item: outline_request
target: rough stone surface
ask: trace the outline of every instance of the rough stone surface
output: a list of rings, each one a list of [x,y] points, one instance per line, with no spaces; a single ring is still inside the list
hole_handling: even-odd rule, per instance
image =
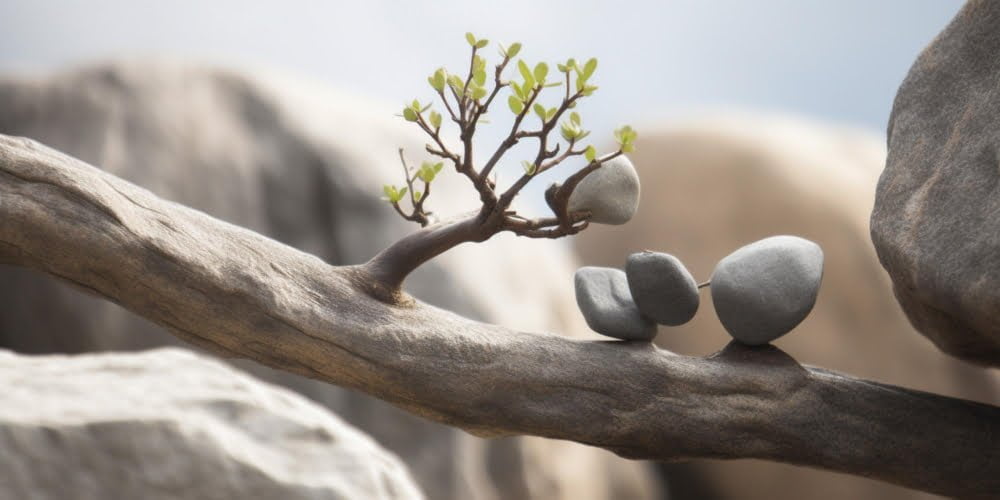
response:
[[[823,254],[821,248],[813,242],[795,236],[774,236],[741,247],[720,261],[711,277],[711,295],[716,312],[722,324],[734,338],[748,345],[766,344],[789,332],[807,316],[815,304],[823,274]]]
[[[264,384],[225,365],[182,350],[170,348],[131,354],[26,357],[0,350],[0,448],[0,497],[38,500],[140,498],[152,500],[181,499],[296,499],[379,500],[424,498],[402,463],[370,438],[317,405],[285,389]]]
[[[625,224],[633,217],[638,207],[640,192],[640,181],[634,167],[629,159],[623,155],[606,162],[601,167],[584,177],[570,195],[568,206],[569,212],[587,210],[591,212],[590,221],[594,223],[617,225]]]
[[[642,316],[632,298],[625,273],[618,269],[595,267],[584,267],[577,270],[574,277],[577,303],[587,323],[591,329],[603,335],[626,340],[651,340],[656,334],[656,325]]]
[[[941,349],[963,359],[1000,367],[1000,200],[996,187],[1000,181],[1000,93],[996,90],[1000,74],[1000,2],[975,0],[968,2],[952,22],[919,57],[897,93],[888,129],[889,155],[878,188],[871,220],[871,236],[881,261],[893,281],[895,294],[914,327]]]
[[[628,256],[625,269],[632,298],[643,315],[661,325],[674,326],[684,324],[692,319],[699,308],[699,294],[696,281],[680,260],[673,255],[657,252],[639,252]]]
[[[416,226],[400,219],[380,197],[380,185],[401,181],[397,146],[418,157],[425,141],[388,106],[335,91],[322,85],[259,71],[243,72],[159,61],[91,66],[43,77],[0,79],[0,133],[31,137],[173,200],[311,253],[333,264],[359,264]],[[658,485],[647,464],[627,461],[607,452],[572,443],[534,438],[480,439],[458,430],[424,420],[374,398],[240,360],[235,364],[263,379],[286,386],[326,406],[401,457],[428,498],[448,500],[658,498]],[[577,311],[568,277],[577,266],[559,245],[541,244],[524,253],[525,241],[504,234],[483,245],[463,245],[437,258],[407,280],[407,290],[423,300],[472,318],[520,329],[593,337]],[[0,347],[33,353],[144,349],[182,343],[158,327],[106,301],[91,297],[68,285],[23,269],[0,268]],[[479,198],[460,175],[441,172],[428,207],[443,217],[471,209]]]
[[[679,257],[699,282],[707,280],[719,260],[743,244],[776,234],[796,234],[820,244],[825,258],[823,282],[815,308],[794,333],[774,342],[799,361],[892,384],[994,404],[1000,400],[1000,371],[984,370],[943,353],[914,330],[893,297],[890,280],[878,262],[869,235],[869,220],[878,176],[885,164],[884,138],[865,132],[792,117],[758,114],[708,116],[669,124],[644,126],[633,159],[643,182],[643,197],[634,219],[624,226],[593,226],[572,240],[584,265],[618,266],[639,249],[664,249]],[[668,465],[672,498],[737,498],[751,500],[841,500],[934,500],[940,498],[869,479],[768,462],[743,460],[701,462]],[[655,338],[658,345],[685,355],[710,355],[732,340],[719,323],[711,300],[705,295],[698,314],[691,321]]]

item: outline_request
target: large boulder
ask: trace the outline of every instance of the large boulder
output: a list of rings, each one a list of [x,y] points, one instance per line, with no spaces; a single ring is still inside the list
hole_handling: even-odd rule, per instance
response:
[[[0,445],[1,497],[38,500],[134,498],[153,500],[191,499],[298,500],[414,500],[424,498],[403,464],[364,434],[308,400],[285,389],[262,383],[221,363],[179,349],[167,348],[136,354],[104,354],[69,356],[22,356],[0,350]]]
[[[889,155],[878,188],[871,220],[871,235],[880,259],[892,279],[896,296],[914,326],[943,350],[960,358],[1000,367],[1000,197],[996,188],[1000,180],[1000,94],[1000,1],[974,0],[968,2],[948,27],[920,55],[897,93],[888,128]]]
[[[162,196],[269,236],[337,264],[359,264],[416,226],[400,219],[380,197],[382,184],[402,182],[396,147],[405,147],[412,162],[421,159],[424,140],[389,107],[311,83],[259,71],[248,73],[196,66],[154,62],[92,66],[44,77],[0,79],[0,133],[27,136],[106,169]],[[428,498],[486,500],[505,498],[544,499],[651,498],[657,496],[658,483],[646,464],[622,460],[608,452],[572,443],[532,438],[485,440],[414,416],[376,399],[247,362],[238,365],[262,378],[289,387],[331,408],[403,459]],[[572,284],[573,262],[566,251],[549,242],[517,241],[508,235],[483,245],[462,245],[427,264],[407,281],[409,291],[421,299],[477,319],[521,329],[585,334],[589,330],[576,313]],[[0,267],[0,346],[31,353],[142,349],[180,342],[159,328],[118,307],[34,272]],[[427,205],[441,216],[456,213],[478,204],[478,197],[458,174],[441,173]]]
[[[774,343],[801,362],[898,385],[988,402],[1000,399],[1000,377],[951,358],[914,332],[892,296],[889,281],[880,267],[868,237],[868,217],[885,151],[879,139],[866,133],[777,116],[729,115],[692,120],[667,127],[644,127],[633,156],[645,189],[637,214],[629,224],[620,227],[594,226],[580,235],[575,243],[585,265],[622,266],[631,253],[645,249],[671,253],[682,260],[700,283],[709,278],[718,261],[745,244],[776,234],[798,235],[820,244],[826,259],[823,281],[813,312],[789,334]],[[890,485],[861,478],[757,461],[699,463],[671,469],[690,473],[669,477],[675,498],[809,499],[896,499],[933,498]],[[721,349],[730,340],[718,319],[704,288],[701,308],[690,323],[677,327],[662,327],[656,343],[679,353],[705,355]],[[693,493],[688,498],[680,488]]]

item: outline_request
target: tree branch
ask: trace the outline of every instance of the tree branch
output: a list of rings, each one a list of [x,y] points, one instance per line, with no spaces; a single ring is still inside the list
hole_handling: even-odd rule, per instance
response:
[[[368,393],[420,415],[485,436],[527,434],[570,440],[605,448],[627,457],[663,460],[694,458],[760,458],[866,476],[936,493],[965,498],[995,496],[1000,489],[1000,408],[871,382],[801,365],[774,347],[748,348],[735,343],[709,359],[680,356],[641,342],[574,341],[555,336],[525,333],[472,321],[413,300],[385,301],[371,293],[378,288],[381,262],[405,258],[405,251],[357,267],[331,267],[317,258],[180,205],[164,201],[138,187],[31,141],[0,136],[0,262],[40,270],[115,302],[163,326],[181,338],[221,355],[252,359],[266,365]],[[466,221],[452,225],[433,227],[403,247],[420,247],[425,240],[470,238]]]

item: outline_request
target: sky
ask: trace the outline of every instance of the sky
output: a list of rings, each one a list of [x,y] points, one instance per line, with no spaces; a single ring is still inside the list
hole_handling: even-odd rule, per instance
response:
[[[601,87],[582,112],[596,131],[627,123],[658,123],[702,111],[763,110],[802,115],[836,123],[859,126],[883,135],[894,93],[916,55],[948,22],[961,5],[959,0],[670,0],[625,2],[559,1],[318,1],[179,0],[168,2],[144,0],[0,0],[0,74],[34,73],[113,58],[173,57],[240,66],[261,66],[316,79],[367,96],[398,103],[432,97],[425,78],[437,67],[464,68],[468,49],[463,36],[467,30],[496,42],[521,42],[527,62],[597,57],[601,63],[592,81]]]

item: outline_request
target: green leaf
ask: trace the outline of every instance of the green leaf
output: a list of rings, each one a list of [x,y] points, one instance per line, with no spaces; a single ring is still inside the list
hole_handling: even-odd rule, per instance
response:
[[[520,51],[522,46],[519,42],[514,42],[508,47],[506,56],[509,58],[514,58]]]
[[[596,86],[587,85],[583,87],[582,92],[581,92],[583,96],[590,96],[600,87]]]
[[[549,68],[547,64],[543,62],[539,62],[535,67],[533,73],[535,80],[539,83],[544,84]]]
[[[443,166],[443,163],[439,163],[433,164],[429,162],[423,162],[416,174],[417,177],[426,183],[431,183]]]
[[[410,107],[413,111],[418,112],[421,108],[420,104],[418,100],[414,99],[411,104]]]
[[[488,93],[487,89],[481,86],[473,86],[471,90],[471,95],[474,100],[479,100],[485,97]]]
[[[482,70],[476,70],[473,75],[473,81],[481,87],[485,85],[486,79],[486,72]]]
[[[522,77],[525,81],[533,81],[533,75],[528,65],[522,60],[518,60],[518,68],[520,73]],[[532,83],[531,87],[535,86]]]
[[[512,112],[516,115],[521,114],[524,109],[524,102],[516,96],[512,95],[508,97],[508,104]]]
[[[582,78],[586,80],[590,78],[596,69],[598,62],[596,58],[590,58],[586,63],[582,71]]]
[[[475,36],[470,32],[465,33],[465,37],[470,46],[476,47],[475,46],[477,42]]]
[[[584,152],[585,157],[588,162],[592,162],[595,160],[596,156],[596,149],[591,145],[589,145]]]
[[[442,92],[446,83],[447,77],[445,70],[442,68],[440,68],[434,72],[434,73],[428,80],[433,88],[438,92]]]
[[[413,192],[414,199],[419,202],[422,197],[423,193],[419,191],[414,191],[416,192]]]
[[[578,69],[577,64],[574,58],[571,58],[567,60],[566,66],[569,68],[574,69]]]
[[[521,88],[522,93],[525,97],[525,101],[530,97],[532,90],[534,86],[534,82],[532,78],[531,80],[526,81],[522,83]]]
[[[389,184],[383,186],[383,192],[385,195],[385,199],[392,203],[396,203],[400,201],[403,197],[407,191],[407,188],[405,187],[400,190],[394,186]]]
[[[464,83],[459,76],[455,75],[448,75],[448,83],[456,94],[461,95],[465,93]]]
[[[565,65],[557,63],[557,68],[559,72],[563,72],[564,73],[568,71],[569,71],[569,67],[568,67]]]
[[[579,126],[581,123],[581,118],[578,112],[572,112],[570,115],[570,121],[575,125]]]
[[[557,81],[558,82],[554,82],[547,84],[543,85],[543,87],[549,88],[553,87],[557,87],[562,85],[562,83]]]
[[[539,103],[535,103],[533,107],[533,108],[535,112],[543,122],[545,121],[546,117],[546,110],[544,106]]]
[[[634,142],[637,137],[637,132],[630,126],[626,125],[619,128],[614,131],[615,138],[623,152],[629,152],[634,151]]]
[[[527,97],[524,92],[519,85],[515,82],[511,82],[510,86],[514,93],[520,100],[524,101]]]
[[[484,48],[488,45],[489,41],[488,39],[481,39],[483,40],[478,40],[474,45],[475,48],[480,49]]]
[[[442,122],[442,115],[436,111],[432,111],[429,117],[429,121],[431,125],[435,130],[440,129]]]
[[[570,124],[564,121],[560,126],[560,132],[562,136],[566,141],[570,141],[574,140],[579,130],[575,128]]]
[[[534,175],[536,168],[535,164],[526,160],[522,160],[522,166],[524,170],[527,175]]]
[[[417,121],[417,113],[411,108],[408,107],[403,109],[403,116],[406,121],[415,122]]]
[[[549,109],[546,113],[545,121],[546,120],[551,120],[556,114],[558,110],[558,109],[554,107]]]
[[[473,59],[473,70],[484,70],[486,66],[486,60],[480,56],[476,55]]]

